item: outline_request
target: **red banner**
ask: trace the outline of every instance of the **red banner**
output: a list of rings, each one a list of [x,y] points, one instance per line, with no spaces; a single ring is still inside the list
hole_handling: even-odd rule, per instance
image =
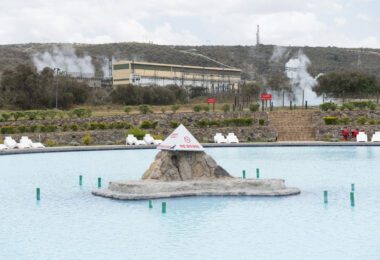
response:
[[[207,99],[207,103],[210,103],[208,104],[212,103],[216,103],[216,99],[214,98],[209,98]]]
[[[260,100],[272,100],[272,94],[261,94],[260,98],[262,99]]]

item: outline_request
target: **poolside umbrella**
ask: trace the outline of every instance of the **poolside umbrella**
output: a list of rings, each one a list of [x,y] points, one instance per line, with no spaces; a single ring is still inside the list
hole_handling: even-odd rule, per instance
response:
[[[181,124],[156,148],[162,150],[175,151],[204,151],[204,148],[186,128],[186,127]]]

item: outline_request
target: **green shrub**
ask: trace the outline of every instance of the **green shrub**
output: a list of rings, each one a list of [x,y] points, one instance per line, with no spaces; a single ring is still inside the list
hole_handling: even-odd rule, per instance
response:
[[[25,113],[21,111],[15,111],[17,112],[13,112],[11,113],[15,121],[16,121],[21,118],[25,117]]]
[[[207,120],[205,119],[196,121],[195,124],[197,126],[202,128],[206,127],[215,126],[249,126],[253,124],[254,123],[254,119],[250,118],[229,118],[231,119],[217,120]]]
[[[129,106],[125,106],[124,111],[125,113],[129,114],[131,111],[131,107]]]
[[[58,145],[57,141],[51,139],[47,139],[45,142],[46,146],[48,147],[52,147]]]
[[[259,125],[261,126],[265,125],[265,119],[261,118],[259,120]]]
[[[376,110],[376,104],[370,101],[366,102],[369,104],[367,105],[370,110]]]
[[[350,102],[355,106],[353,107],[360,109],[364,109],[368,107],[368,102],[366,101],[352,101],[354,102]]]
[[[250,104],[249,108],[251,112],[257,112],[259,110],[260,106],[259,104]]]
[[[101,130],[107,129],[108,125],[106,124],[108,123],[100,122],[97,124],[97,128]]]
[[[133,129],[129,129],[127,132],[127,134],[131,134],[135,136],[137,139],[141,139],[145,136],[146,132],[145,131],[138,128],[131,128]]]
[[[160,109],[163,114],[165,114],[166,110],[166,108],[165,107],[161,107],[161,109]]]
[[[0,133],[3,134],[12,134],[16,133],[16,128],[13,126],[5,126],[1,127]]]
[[[68,131],[70,127],[69,126],[65,124],[65,125],[62,126],[61,130],[64,132]]]
[[[338,122],[338,118],[334,116],[325,116],[327,117],[323,117],[324,121],[326,125],[336,125]]]
[[[230,105],[228,104],[224,104],[222,107],[223,112],[226,113],[230,111]]]
[[[51,119],[53,119],[57,116],[59,112],[58,111],[50,110],[48,111],[47,112],[47,117]]]
[[[25,111],[25,117],[29,120],[33,120],[37,119],[38,115],[38,111]]]
[[[344,125],[348,125],[351,121],[352,120],[348,117],[344,117],[342,118],[341,118],[338,120],[340,124]]]
[[[210,109],[208,105],[207,106],[203,106],[203,108],[202,108],[205,112],[209,112]]]
[[[371,119],[367,122],[371,125],[375,125],[376,124],[376,120],[372,119]]]
[[[85,145],[90,145],[92,142],[92,138],[89,134],[85,134],[82,138],[82,143]]]
[[[198,105],[197,105],[193,107],[194,112],[200,112],[202,109],[202,107]]]
[[[43,132],[55,132],[57,130],[57,126],[53,125],[41,125],[40,127],[40,131]]]
[[[24,133],[28,132],[29,128],[27,126],[23,125],[19,125],[17,128],[17,131],[20,133]]]
[[[140,128],[143,129],[152,129],[156,128],[156,127],[158,123],[157,121],[151,122],[153,121],[150,121],[146,120],[148,121],[144,121],[140,124]]]
[[[61,119],[63,119],[65,117],[66,113],[62,111],[58,111],[57,114],[57,116]]]
[[[2,113],[1,115],[4,120],[5,121],[9,121],[9,120],[11,116],[11,114],[9,113]]]
[[[79,128],[77,124],[72,124],[71,126],[70,124],[70,129],[73,131],[78,131],[78,127]]]
[[[154,135],[153,133],[152,137],[157,140],[157,139],[160,140],[164,140],[165,138],[162,134],[158,134]]]
[[[346,103],[342,104],[342,105],[340,109],[342,110],[346,110],[346,109],[350,111],[354,110],[355,106],[350,102],[348,103]]]
[[[74,109],[70,111],[69,110],[69,115],[71,115],[70,117],[72,118],[76,116],[78,118],[90,117],[92,113],[93,112],[89,109],[79,108],[75,108],[77,109]]]
[[[361,125],[364,125],[366,123],[367,119],[366,117],[360,117],[357,119],[357,123]]]
[[[147,105],[140,105],[139,107],[139,111],[143,114],[147,114],[152,112],[151,107]]]
[[[176,128],[181,124],[179,122],[175,121],[170,121],[169,124],[171,128]]]
[[[97,122],[90,122],[89,126],[90,124],[89,129],[91,130],[95,130],[99,127],[98,126]]]
[[[37,131],[38,130],[38,126],[36,125],[32,125],[29,127],[29,131],[33,133]]]
[[[172,112],[175,113],[179,110],[180,106],[180,105],[175,104],[177,105],[172,105],[171,108]]]
[[[38,111],[38,116],[41,118],[39,119],[45,120],[46,119],[48,115],[48,111],[43,110],[39,110],[41,111]]]
[[[329,111],[327,110],[335,111],[337,107],[337,104],[336,104],[332,102],[328,102],[326,103],[320,104],[320,109],[323,111]]]

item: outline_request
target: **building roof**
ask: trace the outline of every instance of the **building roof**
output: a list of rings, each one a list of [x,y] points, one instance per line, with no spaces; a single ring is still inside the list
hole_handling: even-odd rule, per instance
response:
[[[161,63],[141,62],[136,61],[122,60],[123,61],[119,61],[112,63],[115,64],[139,64],[143,65],[162,66],[168,67],[185,68],[200,69],[213,70],[230,71],[241,72],[242,70],[237,68],[233,68],[213,67],[207,67],[188,65],[169,64]]]

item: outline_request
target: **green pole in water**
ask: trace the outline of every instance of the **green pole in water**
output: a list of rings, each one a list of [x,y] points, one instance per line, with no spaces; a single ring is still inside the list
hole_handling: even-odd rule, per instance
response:
[[[324,192],[324,203],[327,204],[328,202],[328,192],[326,189]]]
[[[353,182],[351,185],[351,191],[354,192],[355,190],[355,184]]]
[[[152,200],[149,200],[149,207],[150,209],[153,208]]]
[[[355,203],[354,192],[350,192],[350,197],[351,207],[354,207],[355,205]]]
[[[245,179],[246,177],[246,171],[244,169],[242,173],[242,178]]]
[[[101,187],[101,177],[98,177],[98,189],[102,188]]]
[[[38,202],[40,199],[40,188],[36,188],[36,198]]]
[[[162,213],[166,213],[166,202],[162,202]]]
[[[256,176],[258,180],[260,177],[260,171],[258,167],[256,170]]]
[[[79,185],[82,186],[83,181],[83,177],[81,174],[79,177]]]

